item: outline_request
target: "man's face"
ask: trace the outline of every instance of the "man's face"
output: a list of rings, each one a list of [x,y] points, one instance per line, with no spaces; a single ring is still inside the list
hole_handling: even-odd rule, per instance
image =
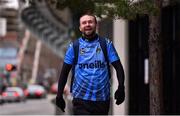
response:
[[[80,27],[79,28],[82,33],[86,36],[89,37],[87,36],[91,36],[95,34],[96,30],[96,24],[95,17],[89,15],[85,15],[81,17],[80,20]]]

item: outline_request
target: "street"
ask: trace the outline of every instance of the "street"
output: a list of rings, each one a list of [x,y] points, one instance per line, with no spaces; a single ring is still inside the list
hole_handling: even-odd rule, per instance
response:
[[[2,105],[0,105],[0,115],[54,115],[55,113],[55,108],[51,101],[51,99],[55,96],[49,95],[48,96],[46,99],[27,99],[27,101],[26,102],[14,103],[6,103]]]
[[[55,97],[55,95],[49,94],[48,95],[46,99],[27,99],[27,101],[25,102],[21,102],[15,103],[17,102],[11,103],[6,103],[2,105],[0,105],[0,115],[68,115],[72,114],[72,110],[71,101],[66,99],[66,106],[67,104],[65,111],[67,111],[63,113],[60,109],[55,106],[53,101],[54,101]]]

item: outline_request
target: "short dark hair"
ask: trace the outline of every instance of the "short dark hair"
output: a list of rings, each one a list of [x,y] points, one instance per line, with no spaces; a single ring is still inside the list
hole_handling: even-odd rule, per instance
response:
[[[79,19],[84,16],[86,15],[94,17],[95,21],[96,24],[97,22],[96,16],[92,13],[90,12],[85,12],[87,13],[82,13],[84,14],[80,15]]]

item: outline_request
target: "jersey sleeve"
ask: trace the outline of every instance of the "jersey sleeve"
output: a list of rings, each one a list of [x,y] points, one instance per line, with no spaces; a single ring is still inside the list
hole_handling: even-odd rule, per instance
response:
[[[111,63],[120,59],[114,46],[112,42],[113,41],[107,40],[107,49],[108,53],[107,51],[109,62]]]
[[[65,54],[64,61],[65,63],[69,64],[73,64],[74,58],[74,52],[73,47],[73,43],[71,42],[68,46],[68,47]]]

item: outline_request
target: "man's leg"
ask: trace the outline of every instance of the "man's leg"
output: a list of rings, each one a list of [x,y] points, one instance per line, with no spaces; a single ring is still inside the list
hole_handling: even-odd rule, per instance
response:
[[[91,107],[92,106],[91,108],[92,112],[91,110],[92,113],[90,114],[97,115],[108,115],[110,106],[110,101],[109,100],[107,101],[98,101],[92,102],[92,103]]]
[[[75,115],[108,115],[109,110],[110,106],[110,102],[109,100],[107,101],[92,101],[77,99],[73,99],[73,111]]]
[[[87,103],[83,100],[77,99],[73,99],[72,103],[73,101],[73,114],[76,115],[90,115],[91,114],[89,110],[88,109],[88,103]]]

